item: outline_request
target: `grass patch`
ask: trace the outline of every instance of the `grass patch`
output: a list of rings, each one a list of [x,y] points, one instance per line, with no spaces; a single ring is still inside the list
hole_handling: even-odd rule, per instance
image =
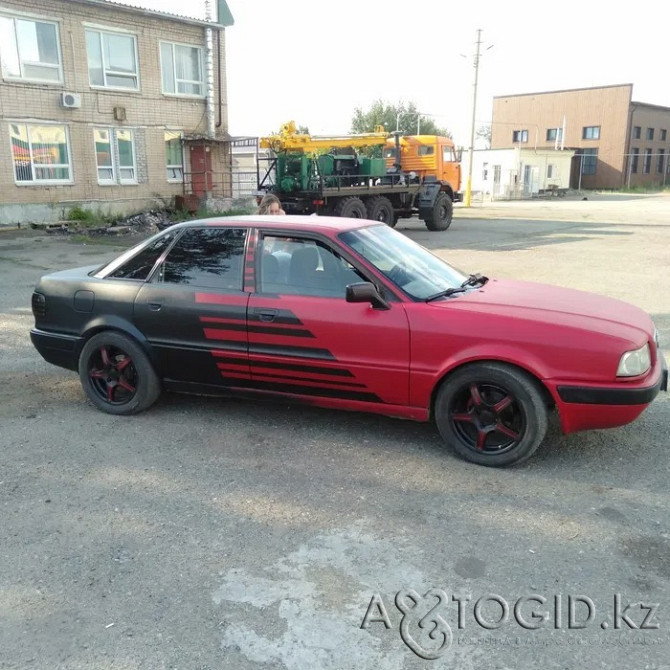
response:
[[[670,184],[664,185],[660,183],[655,184],[639,185],[629,187],[625,186],[619,189],[601,190],[596,192],[603,193],[637,194],[643,194],[648,195],[657,194],[670,193]]]
[[[103,225],[112,222],[117,218],[103,213],[99,210],[95,212],[78,206],[73,206],[67,213],[67,221],[76,224],[80,227],[92,227],[98,225]]]

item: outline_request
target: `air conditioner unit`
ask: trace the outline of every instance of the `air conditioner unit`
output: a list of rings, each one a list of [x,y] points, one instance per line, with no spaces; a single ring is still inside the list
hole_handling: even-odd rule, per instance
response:
[[[81,95],[73,93],[67,92],[62,92],[60,95],[60,103],[62,107],[67,108],[81,108]]]

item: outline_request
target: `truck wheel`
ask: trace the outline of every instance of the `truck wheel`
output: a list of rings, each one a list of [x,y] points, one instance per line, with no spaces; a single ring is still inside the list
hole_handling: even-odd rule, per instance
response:
[[[383,222],[391,227],[394,227],[397,221],[392,204],[389,199],[383,196],[372,196],[366,202],[367,219]]]
[[[334,215],[339,217],[356,218],[366,219],[367,215],[365,206],[360,198],[352,196],[342,198],[338,201],[333,211]]]
[[[428,230],[433,231],[443,231],[448,229],[451,223],[453,214],[453,205],[449,196],[444,192],[439,192],[431,209],[425,214],[424,219],[425,224]]]

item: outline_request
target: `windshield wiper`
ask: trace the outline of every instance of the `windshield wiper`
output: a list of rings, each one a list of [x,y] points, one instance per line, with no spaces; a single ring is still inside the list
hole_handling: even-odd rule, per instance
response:
[[[444,297],[448,297],[455,294],[466,292],[469,287],[480,285],[484,285],[488,280],[488,278],[478,273],[474,274],[471,274],[468,279],[463,282],[459,287],[455,287],[449,288],[434,294],[426,298],[424,302],[429,302]]]
[[[458,293],[462,293],[466,292],[466,288],[463,286],[461,287],[455,287],[449,288],[434,294],[426,298],[425,301],[426,303],[443,297],[447,297]]]
[[[488,282],[488,278],[478,273],[474,274],[471,274],[468,279],[461,284],[461,289],[469,286],[474,286],[479,284],[483,285]]]

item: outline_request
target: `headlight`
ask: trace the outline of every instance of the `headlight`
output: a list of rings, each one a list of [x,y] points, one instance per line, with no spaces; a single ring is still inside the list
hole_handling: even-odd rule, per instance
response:
[[[622,356],[619,363],[617,371],[617,376],[627,377],[640,375],[648,371],[651,365],[651,360],[649,347],[646,343],[644,346],[636,350],[625,352]]]

